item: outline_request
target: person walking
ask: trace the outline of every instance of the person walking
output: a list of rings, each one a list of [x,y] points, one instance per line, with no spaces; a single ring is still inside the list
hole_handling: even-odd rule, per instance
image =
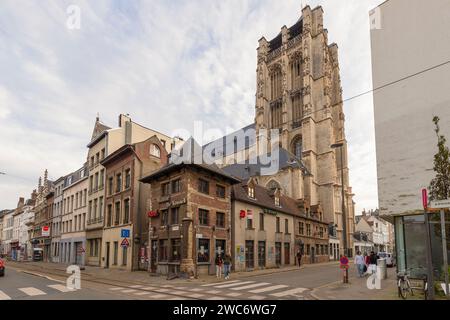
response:
[[[371,253],[369,257],[369,263],[368,272],[371,274],[376,273],[377,267],[377,262],[378,258],[374,251],[371,251]]]
[[[228,280],[229,278],[231,267],[232,262],[231,255],[227,253],[224,258],[223,260],[224,272],[224,276],[225,280]]]
[[[302,253],[300,249],[297,251],[297,252],[296,256],[299,268],[300,266],[301,268],[301,265]]]
[[[362,256],[360,251],[358,251],[355,257],[354,262],[357,268],[359,278],[360,277],[364,277],[364,271],[365,261],[363,256]]]
[[[223,260],[220,254],[217,254],[216,257],[215,261],[216,269],[216,275],[217,279],[220,279],[222,275],[222,272]]]

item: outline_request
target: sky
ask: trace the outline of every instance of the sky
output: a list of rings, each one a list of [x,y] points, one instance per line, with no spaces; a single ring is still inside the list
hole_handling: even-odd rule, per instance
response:
[[[0,209],[15,208],[19,197],[29,197],[44,169],[49,169],[49,178],[55,180],[80,168],[86,160],[87,148],[97,113],[105,124],[116,127],[119,113],[129,114],[134,121],[170,135],[180,129],[192,130],[195,121],[202,121],[205,128],[238,129],[253,122],[256,85],[256,49],[262,36],[269,40],[275,37],[284,25],[290,27],[300,18],[302,0],[175,0],[170,1],[107,0],[26,0],[17,5],[17,0],[0,0],[0,171],[7,174],[0,174]],[[324,11],[324,26],[329,32],[329,41],[338,43],[341,75],[344,99],[372,89],[369,12],[383,0],[303,0],[313,8],[320,4]],[[351,183],[355,195],[356,213],[378,206],[374,125],[372,95],[368,95],[344,103]],[[76,5],[80,10],[80,24],[70,24],[75,13],[70,5]]]

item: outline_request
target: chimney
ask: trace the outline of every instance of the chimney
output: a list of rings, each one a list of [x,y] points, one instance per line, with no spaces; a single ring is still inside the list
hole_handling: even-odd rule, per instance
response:
[[[22,197],[20,197],[18,202],[17,207],[18,208],[23,206],[25,202],[25,199]]]
[[[31,194],[31,198],[32,200],[36,200],[37,196],[37,193],[35,188]]]

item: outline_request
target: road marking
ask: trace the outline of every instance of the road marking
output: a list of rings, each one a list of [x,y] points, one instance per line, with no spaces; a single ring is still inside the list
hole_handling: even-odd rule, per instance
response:
[[[248,297],[249,300],[265,300],[266,298],[266,297],[259,295],[256,295]]]
[[[70,292],[75,291],[66,287],[68,286],[66,286],[59,284],[52,284],[54,285],[49,285],[47,286],[53,289],[57,290],[61,292]]]
[[[2,291],[0,289],[0,300],[11,300],[11,297],[7,295]]]
[[[112,287],[108,289],[112,291],[116,291],[124,289],[126,288],[121,287]]]
[[[213,286],[224,283],[222,282],[217,282],[213,283],[201,285],[204,287]],[[238,282],[241,280],[235,280],[231,281],[226,281],[226,283],[230,283],[228,284]]]
[[[239,286],[240,285],[254,283],[254,281],[246,281],[242,282],[236,283],[221,285],[217,286],[214,287],[217,288],[227,288],[235,286]]]
[[[129,288],[136,288],[134,289],[138,288],[142,288],[144,286],[142,285],[132,285],[134,286],[129,286]]]
[[[141,290],[154,290],[157,288],[155,287],[145,287],[141,288]]]
[[[169,295],[161,294],[155,294],[151,296],[152,299],[163,300],[163,298],[167,298],[168,296]]]
[[[219,290],[210,290],[212,291],[207,291],[204,293],[211,294],[217,294],[223,291]]]
[[[249,291],[251,293],[260,293],[272,291],[288,287],[287,285],[274,285],[269,287],[257,289]]]
[[[244,293],[232,292],[230,293],[225,294],[225,296],[230,297],[238,297],[242,295]]]
[[[25,288],[19,288],[19,290],[23,292],[29,296],[35,296],[42,295],[46,295],[46,293],[36,288],[32,287],[27,287]]]
[[[129,289],[121,291],[123,293],[132,293],[138,291],[135,289]]]
[[[293,295],[297,293],[301,293],[309,289],[306,288],[295,288],[290,290],[277,293],[273,293],[269,295],[277,297],[282,297],[290,295]]]
[[[236,290],[236,291],[249,289],[258,287],[263,286],[270,285],[270,283],[255,283],[257,284],[252,284],[241,287],[230,288],[232,289],[230,290]]]

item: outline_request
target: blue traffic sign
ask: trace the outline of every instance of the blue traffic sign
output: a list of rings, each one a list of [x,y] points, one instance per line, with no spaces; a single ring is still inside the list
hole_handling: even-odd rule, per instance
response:
[[[124,238],[129,238],[130,236],[130,230],[128,229],[121,229],[121,237]]]

